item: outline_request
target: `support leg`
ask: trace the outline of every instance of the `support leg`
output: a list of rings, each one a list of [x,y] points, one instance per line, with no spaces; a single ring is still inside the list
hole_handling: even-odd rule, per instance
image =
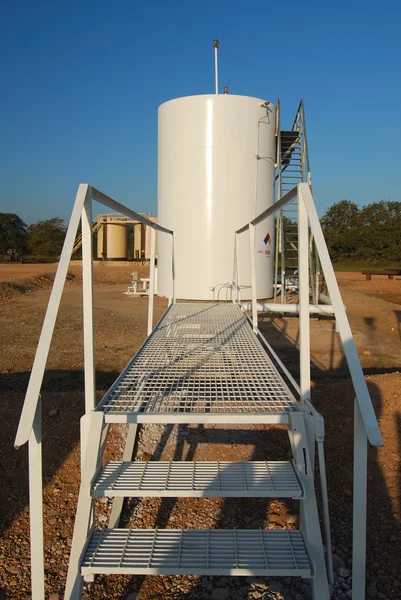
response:
[[[90,528],[93,518],[93,499],[91,495],[91,484],[101,457],[102,436],[104,427],[104,415],[100,412],[94,412],[84,415],[81,419],[81,436],[84,455],[80,489],[78,500],[72,544],[71,549],[65,594],[64,600],[79,600],[81,596],[82,578],[80,574],[80,566],[83,553],[85,549],[88,538]]]
[[[127,436],[126,443],[123,455],[123,462],[131,461],[133,453],[137,432],[138,425],[135,423],[130,423],[128,427],[128,431]],[[114,528],[118,527],[122,509],[124,498],[122,497],[115,497],[113,500],[113,505],[111,514],[109,522],[109,528]]]
[[[303,484],[306,498],[300,501],[300,528],[304,536],[308,543],[315,567],[314,577],[311,581],[313,597],[314,600],[329,600],[330,596],[327,576],[326,567],[315,492],[313,476],[313,468],[311,463],[303,412],[290,413],[290,420],[288,431],[298,476]]]

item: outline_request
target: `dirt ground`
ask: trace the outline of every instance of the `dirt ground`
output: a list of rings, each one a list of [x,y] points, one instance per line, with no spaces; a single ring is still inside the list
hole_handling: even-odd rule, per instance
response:
[[[401,280],[376,277],[367,282],[359,273],[337,273],[341,290],[385,442],[382,448],[368,447],[368,542],[367,565],[368,598],[395,600],[401,599],[401,302]],[[55,269],[55,265],[0,265],[0,397],[2,412],[2,434],[0,438],[0,471],[3,479],[0,488],[0,598],[30,599],[27,448],[13,449],[13,443]],[[79,420],[84,410],[82,328],[82,297],[80,265],[71,265],[57,322],[42,390],[46,583],[47,594],[63,594],[79,484]],[[353,391],[338,335],[330,318],[311,320],[313,403],[324,416],[326,425],[326,453],[332,532],[337,559],[346,570],[351,567]],[[136,450],[136,459],[236,460],[288,458],[288,442],[285,430],[266,426],[249,426],[245,429],[235,428],[185,426],[175,427],[149,426],[141,431]],[[99,265],[95,266],[95,295],[97,386],[99,397],[106,391],[144,340],[146,333],[147,299],[124,296],[133,269],[145,275],[146,267]],[[136,527],[249,527],[288,528],[297,526],[286,517],[296,513],[296,504],[284,501],[207,499],[128,500],[124,513],[124,523]],[[285,582],[277,591],[247,578],[145,577],[113,577],[97,577],[94,584],[85,586],[84,595],[88,599],[111,598],[150,600],[156,598],[210,598],[219,586],[229,590],[228,598],[307,598],[307,590]],[[261,329],[295,376],[298,371],[298,324],[295,318],[285,319],[263,315]],[[119,459],[122,449],[125,428],[115,427],[107,453],[108,458]],[[166,300],[155,298],[155,320],[161,316],[166,306]],[[98,505],[105,520],[111,508],[106,500]],[[341,582],[344,599],[348,584],[345,577]]]

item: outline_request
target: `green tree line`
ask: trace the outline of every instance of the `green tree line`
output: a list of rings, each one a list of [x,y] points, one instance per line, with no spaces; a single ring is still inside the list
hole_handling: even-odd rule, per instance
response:
[[[11,213],[0,213],[0,255],[3,259],[16,260],[26,257],[42,261],[54,260],[60,255],[66,232],[66,228],[63,220],[57,217],[35,223],[28,226],[15,214]]]
[[[353,201],[341,200],[330,207],[321,220],[323,230],[332,260],[337,263],[361,261],[372,263],[392,263],[401,262],[401,203],[393,201],[382,201],[359,207]],[[56,217],[27,226],[15,213],[0,213],[0,255],[4,258],[10,257],[13,252],[15,256],[47,261],[55,259],[60,255],[66,231],[65,225],[62,219]]]
[[[401,203],[393,201],[383,201],[372,203],[363,207],[359,207],[354,203],[348,200],[341,200],[330,207],[320,221],[332,260],[337,263],[341,262],[345,263],[353,261],[363,261],[374,264],[395,263],[401,262]]]

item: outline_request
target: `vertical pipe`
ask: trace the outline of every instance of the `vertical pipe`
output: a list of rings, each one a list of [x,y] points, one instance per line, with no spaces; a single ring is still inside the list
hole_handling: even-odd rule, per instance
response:
[[[238,280],[237,273],[238,275],[237,264],[237,235],[235,232],[234,237],[234,254],[233,275],[233,279],[232,283],[233,285],[232,287],[235,291],[232,296],[232,302],[234,303],[239,300],[238,299]]]
[[[237,272],[236,270],[237,290],[237,302],[241,303],[241,294],[240,279],[239,258],[239,235],[237,232],[235,235],[236,245],[235,243],[236,253],[236,266]]]
[[[367,505],[367,437],[364,423],[357,398],[356,397],[354,405],[354,463],[353,486],[353,546],[352,579],[352,596],[353,600],[365,600],[366,561],[366,527]]]
[[[155,278],[155,249],[156,231],[152,226],[151,231],[151,246],[150,269],[149,287],[148,308],[148,323],[147,334],[150,335],[153,329],[153,306],[154,300]]]
[[[172,301],[174,304],[176,300],[175,297],[175,264],[174,243],[174,233],[171,234],[172,252],[172,261],[171,265],[172,269]]]
[[[252,304],[252,312],[253,330],[256,332],[258,326],[257,309],[257,303],[256,280],[255,253],[255,226],[251,223],[249,223],[249,244],[250,254],[251,276],[251,282]]]
[[[28,445],[29,461],[29,496],[30,530],[31,568],[31,572],[32,600],[44,600],[45,596],[44,581],[44,562],[43,539],[43,508],[42,485],[42,444],[41,421],[41,398],[39,394],[33,425],[29,439]]]
[[[300,393],[301,405],[304,405],[305,400],[310,399],[310,326],[309,303],[309,267],[308,262],[309,255],[308,232],[308,217],[301,190],[298,184],[298,242],[299,246],[298,253],[299,298],[299,319],[300,341]]]
[[[217,96],[218,92],[218,52],[219,42],[218,40],[214,40],[214,44],[215,64],[215,93]]]
[[[93,258],[92,235],[92,192],[90,187],[82,210],[82,262],[83,284],[83,318],[84,340],[84,370],[85,392],[85,413],[91,412],[94,408],[96,403],[95,364],[94,335],[94,299],[93,276]]]

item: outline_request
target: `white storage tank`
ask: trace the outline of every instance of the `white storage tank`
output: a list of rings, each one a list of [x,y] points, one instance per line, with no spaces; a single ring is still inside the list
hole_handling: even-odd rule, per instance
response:
[[[275,135],[275,108],[273,104],[257,98],[224,94],[220,95],[202,95],[179,98],[166,102],[159,107],[158,120],[158,223],[174,231],[175,293],[177,299],[194,299],[211,300],[213,296],[211,289],[233,282],[234,232],[271,205],[274,201]],[[255,228],[255,251],[258,298],[268,298],[273,296],[273,250],[274,218],[269,218]],[[171,295],[171,238],[165,234],[158,234],[158,261],[159,295]],[[249,233],[241,234],[239,247],[240,261],[239,267],[242,299],[250,299],[250,277]],[[225,291],[219,297],[225,298]]]

